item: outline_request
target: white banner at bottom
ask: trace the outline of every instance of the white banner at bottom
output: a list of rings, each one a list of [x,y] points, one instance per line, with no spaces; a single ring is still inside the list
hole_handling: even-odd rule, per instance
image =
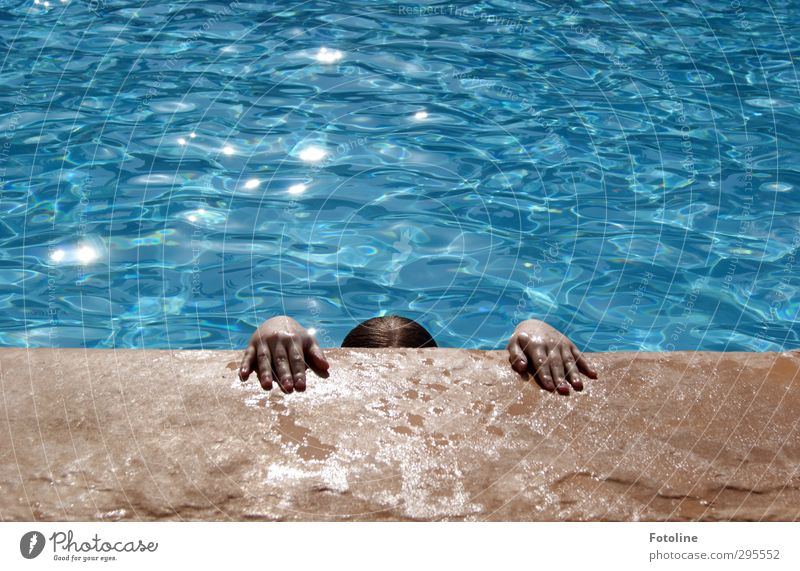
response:
[[[0,523],[0,568],[19,570],[102,568],[117,571],[150,568],[181,568],[193,564],[234,569],[247,565],[291,570],[347,566],[347,570],[472,569],[525,569],[607,565],[620,569],[800,569],[797,543],[799,523],[34,523]]]

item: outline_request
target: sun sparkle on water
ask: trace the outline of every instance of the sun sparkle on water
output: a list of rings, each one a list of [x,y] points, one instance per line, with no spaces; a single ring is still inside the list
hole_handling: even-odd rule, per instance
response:
[[[325,150],[315,146],[311,146],[304,149],[299,153],[299,158],[304,161],[309,162],[317,162],[323,159],[327,154]]]
[[[316,53],[315,58],[318,62],[323,63],[335,63],[343,58],[343,53],[338,50],[330,50],[325,47],[321,47],[319,51]]]

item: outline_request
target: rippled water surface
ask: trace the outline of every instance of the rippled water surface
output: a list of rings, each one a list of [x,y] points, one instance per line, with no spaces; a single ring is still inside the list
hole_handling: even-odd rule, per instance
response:
[[[256,324],[279,312],[319,329],[324,346],[336,345],[359,319],[395,312],[420,320],[444,347],[502,348],[518,320],[532,316],[550,322],[587,350],[776,350],[799,347],[797,319],[800,231],[800,85],[792,57],[798,56],[800,2],[520,2],[413,4],[386,2],[224,3],[220,2],[33,1],[0,3],[0,280],[0,344],[18,346],[229,348],[243,346]]]

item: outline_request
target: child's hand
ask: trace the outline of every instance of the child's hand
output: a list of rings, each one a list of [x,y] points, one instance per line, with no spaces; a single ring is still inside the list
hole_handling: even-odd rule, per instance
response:
[[[530,371],[542,387],[549,391],[557,390],[562,395],[570,394],[569,386],[578,391],[583,390],[583,383],[579,376],[579,372],[593,379],[597,379],[597,373],[588,363],[574,344],[559,331],[543,322],[536,320],[526,320],[518,325],[508,344],[509,360],[516,371],[521,374]]]
[[[242,381],[247,380],[253,371],[257,371],[260,384],[264,390],[271,390],[274,377],[283,392],[304,391],[306,387],[306,369],[310,367],[321,376],[327,376],[328,363],[321,349],[312,335],[295,320],[286,316],[278,316],[264,322],[256,331],[251,338],[240,365],[239,376]]]

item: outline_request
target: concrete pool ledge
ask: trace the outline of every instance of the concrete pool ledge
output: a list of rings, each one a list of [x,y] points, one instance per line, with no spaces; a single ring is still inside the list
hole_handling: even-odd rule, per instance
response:
[[[395,350],[326,349],[332,372],[326,380],[309,374],[308,391],[298,394],[264,393],[255,379],[243,384],[234,377],[240,352],[52,349],[0,349],[0,519],[5,520],[768,520],[800,520],[800,353],[613,353],[588,355],[601,373],[583,392],[564,397],[546,392],[510,370],[505,352],[449,349]]]

